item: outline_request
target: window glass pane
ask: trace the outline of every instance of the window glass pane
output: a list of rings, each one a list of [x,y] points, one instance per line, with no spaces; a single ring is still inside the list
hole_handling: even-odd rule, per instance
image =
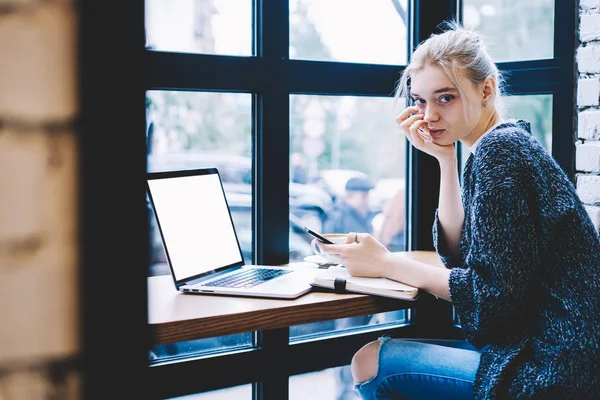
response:
[[[306,226],[321,233],[347,233],[351,231],[372,233],[392,251],[404,250],[405,139],[395,122],[395,115],[405,107],[404,99],[369,97],[291,95],[290,100],[290,163],[290,211],[297,218],[293,227],[309,243],[311,238],[302,235],[302,227]],[[346,191],[346,185],[353,178],[351,182],[368,186]],[[311,255],[312,251],[309,246],[303,256]],[[299,259],[295,253],[291,259]]]
[[[407,0],[392,1],[388,0],[371,0],[367,3],[361,0],[290,0],[290,58],[295,59],[350,62],[397,65],[407,63]]]
[[[506,118],[522,119],[531,123],[532,134],[544,145],[549,152],[551,152],[552,144],[552,95],[521,95],[507,96],[503,98],[506,109]]]
[[[146,0],[145,5],[146,47],[154,50],[175,52],[247,56],[252,55],[252,0],[179,0],[175,2],[168,0]]]
[[[318,399],[345,400],[360,400],[360,396],[353,388],[353,380],[349,366],[345,366],[327,369],[320,371],[291,376],[289,380],[289,400],[295,400]]]
[[[290,212],[292,216],[290,226],[294,235],[290,235],[290,262],[303,260],[315,262],[323,267],[330,265],[328,260],[314,254],[310,244],[312,238],[303,232],[304,225],[321,233],[367,232],[372,234],[392,251],[404,251],[405,193],[405,139],[395,121],[395,117],[405,106],[405,99],[370,97],[336,96],[292,95],[290,99]],[[316,323],[291,327],[290,338],[342,330],[394,321],[404,322],[405,311]],[[350,181],[369,186],[346,191],[346,185],[352,178],[360,178]]]
[[[236,230],[245,261],[250,263],[253,258],[252,197],[252,163],[251,120],[252,98],[250,94],[187,92],[161,91],[147,91],[147,122],[148,170],[153,172],[206,167],[217,167],[220,173]],[[149,275],[158,275],[170,273],[154,215],[150,209],[151,257]]]
[[[290,338],[292,341],[299,340],[307,340],[311,339],[315,336],[332,335],[340,332],[357,331],[364,331],[364,328],[383,328],[384,326],[401,324],[408,322],[408,314],[406,310],[398,310],[389,312],[352,317],[307,324],[292,326],[290,328]]]
[[[465,0],[463,8],[463,19],[465,27],[473,29],[481,33],[487,48],[494,61],[508,61],[553,58],[554,34],[554,0],[534,0],[530,1],[514,0]]]
[[[208,392],[189,395],[178,397],[168,399],[170,400],[226,400],[237,399],[241,400],[246,399],[252,399],[252,386],[251,384],[239,386],[213,391]]]
[[[240,334],[188,341],[162,345],[153,346],[150,351],[149,358],[151,363],[155,363],[175,360],[192,356],[206,355],[247,348],[253,345],[253,333]]]

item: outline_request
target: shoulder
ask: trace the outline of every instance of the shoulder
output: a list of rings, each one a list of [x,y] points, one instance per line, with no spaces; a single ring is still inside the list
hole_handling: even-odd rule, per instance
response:
[[[545,150],[539,141],[532,135],[530,125],[528,122],[520,120],[518,121],[511,121],[505,122],[499,125],[486,135],[482,139],[477,149],[478,155],[499,159],[507,157],[512,160],[522,158],[528,154],[539,152],[544,152]]]
[[[529,123],[525,121],[510,121],[501,124],[482,138],[475,155],[473,162],[473,170],[481,177],[487,176],[501,182],[508,183],[521,176],[530,178],[535,175],[546,173],[556,169],[557,165],[551,156],[539,141],[532,135]]]

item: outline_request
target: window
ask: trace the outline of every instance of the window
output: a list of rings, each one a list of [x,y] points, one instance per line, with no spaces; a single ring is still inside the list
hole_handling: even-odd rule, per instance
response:
[[[331,368],[320,371],[291,376],[289,382],[289,399],[294,400],[317,399],[328,399],[361,400],[357,392],[353,390],[353,380],[349,365],[346,366]]]
[[[520,95],[516,96],[508,96],[504,98],[508,118],[521,119],[525,120],[531,123],[532,133],[541,144],[550,152],[552,151],[552,95]]]
[[[252,54],[252,0],[181,0],[174,3],[167,0],[146,0],[146,47],[153,50],[175,52],[247,56]]]
[[[382,328],[409,322],[406,310],[400,310],[385,313],[371,314],[355,317],[344,318],[333,320],[315,323],[299,325],[290,327],[290,342],[296,342],[300,340],[309,340],[328,335],[334,335],[342,333],[360,333],[361,331]]]
[[[397,101],[390,97],[322,96],[292,95],[290,99],[290,209],[294,212],[298,209],[298,233],[305,226],[322,233],[346,233],[352,231],[372,233],[393,251],[404,251],[405,189],[405,140],[395,123],[395,117],[405,106],[403,99]],[[350,178],[359,178],[369,185],[362,190],[346,191],[346,185]],[[303,212],[302,208],[317,211],[310,213]],[[310,247],[306,256],[313,255]]]
[[[554,54],[554,44],[552,39],[554,35],[554,0],[537,0],[533,1],[507,0],[465,0],[463,7],[463,18],[465,26],[476,30],[480,32],[494,61],[526,60],[552,58]]]
[[[431,249],[431,222],[437,201],[436,188],[427,181],[440,170],[434,159],[413,153],[393,121],[405,101],[394,103],[393,92],[411,48],[434,32],[439,22],[461,13],[466,25],[480,30],[501,70],[505,71],[511,96],[506,98],[507,117],[529,119],[536,137],[552,152],[562,166],[570,166],[570,156],[564,149],[571,147],[572,91],[560,89],[571,85],[573,27],[569,15],[573,2],[491,0],[467,0],[457,4],[435,0],[375,0],[368,2],[353,0],[185,0],[175,9],[166,0],[146,0],[146,54],[150,63],[147,91],[148,127],[148,168],[156,171],[219,164],[246,262],[279,263],[315,258],[303,226],[328,233],[336,211],[346,197],[346,184],[351,177],[368,178],[373,185],[364,201],[369,215],[366,228],[379,236],[389,220],[393,222],[386,245],[392,251]],[[326,321],[154,347],[150,356],[153,370],[160,376],[191,376],[202,370],[256,367],[248,377],[218,375],[219,387],[232,387],[216,392],[202,380],[189,382],[184,390],[196,398],[249,398],[278,399],[325,398],[349,387],[348,368],[349,351],[385,332],[405,336],[431,334],[418,329],[445,328],[451,323],[435,302],[416,309]],[[154,263],[148,275],[169,274],[157,233],[151,237]],[[273,358],[287,353],[305,357],[299,366],[277,359],[280,370],[271,369]],[[169,387],[168,380],[157,379],[151,383],[169,398],[182,395]],[[322,346],[332,347],[326,366],[318,355]],[[560,119],[551,111],[558,107],[567,110]]]
[[[179,360],[194,356],[209,355],[214,355],[223,352],[250,348],[254,343],[254,335],[250,333],[241,334],[188,341],[162,345],[153,346],[149,355],[150,362],[154,364],[159,362]]]
[[[294,225],[300,235],[304,226],[322,233],[345,233],[352,231],[371,233],[392,251],[403,251],[405,247],[405,140],[395,123],[395,117],[405,106],[405,101],[387,97],[323,96],[291,95],[290,100],[290,166],[291,186],[307,193],[301,201],[290,189],[290,209],[298,209],[298,203],[319,210],[318,214],[299,214],[298,222]],[[341,319],[291,327],[290,339],[349,330],[394,322],[405,323],[405,311],[394,312]],[[373,187],[357,191],[346,191],[346,183],[353,177],[362,179]],[[304,260],[328,265],[328,260],[314,254],[309,245]],[[290,236],[290,253],[295,249],[291,246],[294,237]],[[303,233],[309,244],[313,238]],[[320,203],[320,197],[328,200]]]
[[[407,24],[408,20],[407,0],[371,0],[366,8],[366,2],[359,0],[290,0],[290,58],[309,60],[354,62],[361,63],[402,65],[406,63]]]
[[[168,400],[227,400],[234,399],[238,400],[248,399],[252,399],[252,385],[244,385],[213,391],[189,395],[178,397],[174,397]]]

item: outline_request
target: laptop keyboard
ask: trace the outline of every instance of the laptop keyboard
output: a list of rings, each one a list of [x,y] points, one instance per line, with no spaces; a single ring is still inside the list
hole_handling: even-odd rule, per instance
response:
[[[249,288],[265,282],[290,272],[291,270],[258,268],[252,268],[250,269],[246,269],[239,273],[229,275],[225,277],[204,284],[203,286],[240,288]]]

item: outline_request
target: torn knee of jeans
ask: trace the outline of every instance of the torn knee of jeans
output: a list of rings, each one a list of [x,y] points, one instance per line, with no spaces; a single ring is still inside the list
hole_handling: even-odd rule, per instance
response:
[[[387,342],[390,338],[389,336],[385,335],[378,338],[379,345],[377,353],[377,361],[376,372],[371,377],[366,380],[356,383],[355,382],[354,388],[357,389],[372,382],[378,375],[379,371],[379,367],[381,354],[381,350],[383,346],[383,344]]]
[[[380,348],[381,350],[381,346],[386,342],[391,339],[391,337],[386,335],[379,337],[378,340],[380,343]]]

